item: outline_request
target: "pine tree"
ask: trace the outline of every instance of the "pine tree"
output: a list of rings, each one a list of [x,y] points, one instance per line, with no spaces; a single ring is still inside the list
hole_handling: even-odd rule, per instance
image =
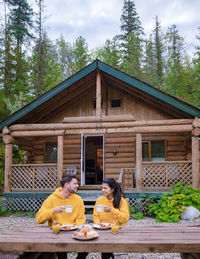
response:
[[[134,1],[130,0],[124,0],[121,18],[120,21],[121,21],[121,25],[120,27],[122,32],[121,36],[120,34],[122,40],[126,41],[127,36],[131,33],[135,33],[137,37],[141,35],[139,34],[143,34],[143,28],[142,28],[138,13],[137,13]]]
[[[95,55],[95,58],[97,58],[106,63],[116,68],[120,68],[121,55],[120,54],[119,46],[118,46],[116,38],[115,37],[111,40],[106,40],[106,41],[103,47],[99,48],[94,55]]]
[[[45,73],[48,73],[46,66],[47,66],[46,59],[46,47],[47,42],[46,37],[46,33],[43,25],[45,20],[44,12],[45,12],[44,0],[36,0],[37,8],[38,6],[38,11],[36,14],[36,23],[35,30],[37,35],[35,41],[35,45],[33,49],[32,62],[31,64],[30,62],[31,70],[31,81],[34,86],[33,87],[33,91],[35,96],[38,97],[43,93],[44,93],[46,87],[45,82]]]
[[[70,43],[65,41],[65,40],[62,34],[59,39],[56,40],[56,45],[57,61],[60,67],[62,75],[62,79],[64,80],[65,79],[71,75],[72,75],[72,71],[70,65],[71,64],[73,63],[73,58],[72,47]]]
[[[161,26],[157,16],[156,15],[155,22],[154,37],[154,52],[156,68],[156,71],[158,87],[160,87],[162,83],[163,77],[163,66],[164,60],[163,62],[164,49],[163,36],[161,30]]]
[[[32,9],[28,3],[27,0],[4,0],[5,3],[7,3],[10,9],[10,13],[8,23],[8,30],[16,41],[18,47],[20,52],[20,49],[25,40],[26,40],[33,37],[32,36],[29,29],[33,28],[33,24],[32,20],[33,16],[33,12]]]
[[[42,55],[42,60],[38,60],[41,58],[40,57],[38,50],[38,43],[37,41],[32,51],[32,56],[31,56],[29,61],[30,67],[30,76],[29,78],[31,89],[32,94],[37,97],[49,90],[57,84],[62,81],[61,69],[58,63],[57,64],[57,59],[56,48],[51,40],[49,39],[48,38],[46,34],[43,34],[42,43],[41,41],[43,54]],[[37,65],[41,63],[42,71],[38,71],[39,67],[41,67]],[[41,78],[37,78],[40,76],[41,74]]]
[[[120,43],[122,54],[122,69],[129,74],[137,77],[141,77],[142,75],[141,63],[142,55],[143,29],[136,10],[135,5],[133,0],[124,0],[122,11],[121,19],[121,32],[122,32],[118,37]]]
[[[152,35],[151,35],[148,37],[150,38],[145,40],[145,48],[143,60],[143,80],[148,83],[155,86],[157,85],[156,67],[155,62],[155,57],[153,48],[154,48],[153,44]]]
[[[169,88],[170,86],[170,93],[174,95],[175,96],[182,98],[183,94],[182,93],[182,89],[184,88],[182,79],[183,73],[184,51],[184,41],[182,37],[180,37],[178,30],[176,26],[177,25],[172,25],[168,30],[166,35],[168,51],[167,56],[168,57],[167,64],[167,71],[166,86],[167,84]]]
[[[12,67],[13,78],[11,80],[11,76],[7,77],[13,82],[11,82],[12,88],[10,88],[13,94],[19,95],[21,93],[25,93],[29,91],[28,86],[28,65],[26,55],[26,51],[22,47],[27,41],[27,40],[31,38],[30,30],[32,27],[32,20],[33,13],[31,8],[28,4],[26,0],[3,0],[8,6],[10,10],[8,17],[8,21],[4,22],[6,23],[5,29],[6,27],[5,39],[6,45],[5,43],[6,53],[6,61],[10,66],[6,65],[7,70]],[[11,64],[10,59],[11,55],[13,59]]]
[[[73,74],[77,72],[81,69],[85,67],[88,63],[89,62],[88,45],[86,42],[85,38],[84,38],[81,36],[79,36],[76,40],[72,47],[72,53],[73,59],[71,63],[70,64],[70,68]]]

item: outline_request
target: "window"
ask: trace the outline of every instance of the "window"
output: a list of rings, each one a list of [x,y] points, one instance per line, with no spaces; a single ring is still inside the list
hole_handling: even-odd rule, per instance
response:
[[[115,99],[111,100],[111,107],[121,107],[121,100],[119,99]]]
[[[165,161],[165,148],[164,141],[147,141],[142,143],[142,155],[143,161]]]
[[[51,162],[56,162],[57,160],[57,144],[55,143],[46,143],[46,153],[45,158],[46,156],[46,161]]]

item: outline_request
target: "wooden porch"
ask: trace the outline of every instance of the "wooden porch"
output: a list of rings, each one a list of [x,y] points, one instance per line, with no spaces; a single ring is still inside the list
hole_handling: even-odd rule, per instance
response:
[[[192,173],[192,161],[169,161],[167,162],[142,162],[142,170],[140,175],[137,174],[136,168],[122,168],[120,174],[118,181],[121,185],[123,190],[131,190],[136,192],[157,191],[168,191],[172,189],[174,184],[181,181],[183,185],[192,185],[193,180]],[[57,164],[13,164],[11,171],[11,192],[37,192],[52,191],[59,186],[58,179],[57,168]]]
[[[100,133],[106,135],[105,166],[104,178],[109,177],[113,177],[121,183],[123,189],[133,189],[139,193],[146,191],[159,191],[170,190],[175,183],[180,181],[185,185],[192,184],[193,187],[198,188],[200,171],[199,160],[199,145],[200,119],[196,118],[193,120],[189,119],[171,120],[139,121],[133,121],[131,116],[106,116],[100,120],[101,124],[99,128],[95,128],[97,125],[97,117],[81,118],[82,117],[68,119],[68,123],[14,125],[3,130],[3,138],[5,145],[5,185],[4,192],[23,191],[47,191],[55,189],[59,184],[61,176],[65,171],[64,166],[64,153],[66,144],[71,148],[76,142],[76,160],[70,159],[66,162],[76,161],[78,167],[78,176],[81,184],[81,150],[81,138],[77,139],[70,139],[70,134],[75,133],[80,135],[86,132],[91,134]],[[28,144],[30,136],[33,144],[38,135],[44,143],[50,138],[57,139],[57,163],[29,163],[17,165],[12,163],[12,144],[18,144],[23,147],[31,148]],[[180,160],[175,160],[173,156],[175,149],[181,150],[179,146],[167,146],[167,152],[171,153],[163,162],[143,161],[142,156],[142,141],[161,139],[167,142],[181,140],[180,145],[184,144],[186,147],[175,156]],[[190,157],[186,156],[186,150],[190,150]],[[118,135],[111,139],[112,132]],[[73,123],[79,120],[80,124]],[[90,122],[96,120],[95,124]],[[79,185],[84,187],[84,183]],[[123,137],[120,137],[122,133],[123,131]],[[130,138],[128,134],[132,134]],[[71,153],[70,149],[67,153]]]

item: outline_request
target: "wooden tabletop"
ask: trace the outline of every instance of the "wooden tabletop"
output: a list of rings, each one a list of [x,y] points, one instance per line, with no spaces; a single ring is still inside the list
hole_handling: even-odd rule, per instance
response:
[[[99,237],[93,240],[87,241],[80,241],[72,238],[74,231],[61,231],[57,234],[52,232],[51,228],[45,226],[23,227],[17,227],[1,235],[0,236],[0,252],[17,252],[21,251],[28,252],[60,252],[64,251],[71,252],[75,251],[78,252],[117,252],[140,253],[167,253],[171,252],[200,253],[200,226],[172,226],[129,226],[121,227],[119,232],[116,236],[112,234],[111,230],[97,230]]]

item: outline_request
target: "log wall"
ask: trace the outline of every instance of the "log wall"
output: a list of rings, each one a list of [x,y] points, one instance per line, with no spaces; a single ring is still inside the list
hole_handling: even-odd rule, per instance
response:
[[[104,152],[105,156],[104,161],[104,178],[112,177],[117,180],[119,177],[121,167],[122,168],[133,168],[136,162],[136,138],[134,133],[108,133],[104,135]],[[166,161],[178,161],[187,160],[186,156],[190,148],[187,144],[186,140],[186,136],[177,136],[173,135],[165,136],[160,135],[148,136],[142,136],[143,141],[150,140],[154,141],[159,140],[165,141]],[[80,181],[81,169],[81,134],[75,134],[73,135],[68,135],[64,136],[63,147],[63,172],[65,172],[66,167],[72,165],[76,165],[78,169],[77,176]],[[33,163],[40,164],[45,162],[45,139],[38,139],[34,145],[34,153],[32,159]],[[48,142],[57,143],[57,138],[49,138]]]

